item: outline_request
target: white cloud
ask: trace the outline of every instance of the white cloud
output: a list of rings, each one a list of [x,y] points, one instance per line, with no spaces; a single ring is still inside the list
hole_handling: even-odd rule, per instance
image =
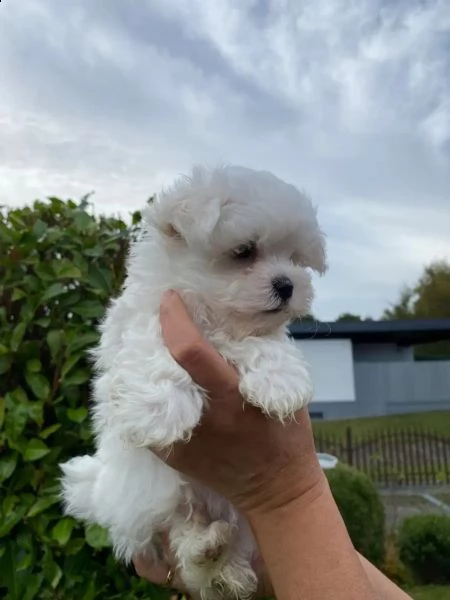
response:
[[[0,201],[18,204],[51,194],[76,197],[95,190],[94,201],[100,210],[128,212],[140,207],[148,196],[196,161],[226,160],[271,170],[311,192],[319,207],[330,244],[331,273],[319,281],[316,314],[325,320],[347,310],[377,316],[396,296],[402,284],[414,281],[426,261],[450,255],[448,238],[450,191],[450,5],[447,0],[401,0],[389,3],[384,0],[309,0],[300,3],[293,0],[173,0],[111,0],[107,3],[73,0],[63,8],[58,0],[23,0],[0,4],[0,78],[3,82],[0,109]]]

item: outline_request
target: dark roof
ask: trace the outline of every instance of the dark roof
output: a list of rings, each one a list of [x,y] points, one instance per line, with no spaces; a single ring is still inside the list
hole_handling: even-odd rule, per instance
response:
[[[291,335],[296,339],[350,339],[356,343],[393,343],[403,346],[409,346],[445,340],[450,340],[450,317],[440,319],[379,321],[339,321],[335,322],[301,321],[294,322],[290,327]]]

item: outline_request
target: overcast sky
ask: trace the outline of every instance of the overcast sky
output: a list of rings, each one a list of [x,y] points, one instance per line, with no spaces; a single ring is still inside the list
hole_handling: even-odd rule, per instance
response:
[[[140,207],[150,195],[196,162],[225,161],[269,170],[308,191],[319,208],[319,216],[328,237],[330,272],[316,284],[315,316],[326,321],[347,310],[376,318],[397,297],[402,284],[415,282],[425,264],[436,258],[450,258],[450,0],[44,0],[3,0],[0,4],[0,203],[19,205],[50,195],[79,197],[92,190],[98,211],[126,213]]]

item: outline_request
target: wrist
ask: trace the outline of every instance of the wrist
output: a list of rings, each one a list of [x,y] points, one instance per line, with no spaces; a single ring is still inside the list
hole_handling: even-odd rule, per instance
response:
[[[295,461],[278,470],[275,476],[261,485],[247,502],[243,502],[241,508],[252,525],[262,522],[276,521],[289,515],[291,511],[295,512],[313,502],[320,496],[330,491],[328,482],[315,454],[313,458],[305,463]]]

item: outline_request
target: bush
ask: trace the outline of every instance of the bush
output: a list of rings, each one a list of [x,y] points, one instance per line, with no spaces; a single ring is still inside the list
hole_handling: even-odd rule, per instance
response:
[[[109,297],[119,291],[124,275],[124,262],[130,237],[136,230],[117,218],[95,217],[85,199],[79,203],[52,198],[47,203],[36,202],[30,207],[13,210],[3,209],[0,214],[0,540],[0,596],[6,600],[60,599],[77,600],[113,599],[132,600],[140,590],[149,591],[149,585],[131,577],[113,558],[103,531],[95,527],[84,527],[70,518],[62,518],[58,480],[60,476],[58,463],[92,448],[88,419],[90,367],[86,359],[86,350],[97,341],[96,324],[103,314]],[[134,214],[133,225],[139,221],[139,214]]]
[[[399,555],[404,564],[408,566],[420,583],[450,583],[450,516],[440,515],[424,514],[426,515],[415,515],[407,518],[401,523],[398,535]]]
[[[355,469],[340,464],[337,468],[325,471],[335,500],[345,523],[354,546],[359,552],[375,565],[382,566],[384,558],[385,538],[385,532],[384,527],[385,523],[384,506],[374,484],[366,475]]]

